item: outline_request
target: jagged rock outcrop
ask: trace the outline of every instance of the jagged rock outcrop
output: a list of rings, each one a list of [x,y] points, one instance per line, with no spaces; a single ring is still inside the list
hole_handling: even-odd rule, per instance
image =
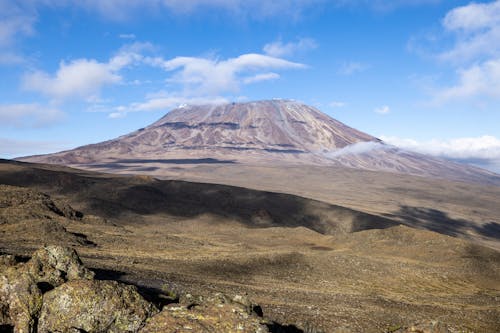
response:
[[[113,281],[94,280],[94,272],[84,267],[76,252],[72,249],[59,246],[46,246],[35,252],[30,260],[25,263],[18,263],[13,255],[0,255],[0,327],[13,327],[14,333],[85,332],[89,333],[156,332],[220,332],[263,333],[268,331],[261,317],[262,313],[260,309],[245,297],[237,296],[230,298],[222,294],[216,294],[210,297],[183,297],[183,304],[167,305],[161,313],[154,305],[143,298],[138,291],[137,287]]]
[[[58,246],[46,246],[35,252],[30,260],[25,265],[25,269],[39,282],[45,282],[50,284],[55,287],[58,286],[67,281],[84,279],[89,280],[94,279],[94,273],[83,265],[75,250],[69,248]]]
[[[60,285],[67,281],[77,279],[92,279],[94,274],[83,266],[75,251],[71,249],[55,246],[50,246],[39,249],[34,255],[32,259],[26,263],[15,264],[13,257],[3,256],[0,274],[0,325],[12,325],[16,333],[24,333],[35,332],[35,320],[38,316],[42,305],[42,290]]]
[[[181,305],[177,304],[164,307],[163,311],[148,320],[146,326],[139,332],[144,333],[178,333],[198,332],[202,333],[221,332],[264,333],[269,332],[258,312],[253,311],[256,306],[243,296],[236,296],[232,299],[222,294],[218,293],[213,296],[205,298],[201,297],[197,299],[192,298],[192,303],[188,305]]]
[[[145,320],[159,311],[152,304],[143,299],[134,286],[121,284],[115,281],[79,280],[66,283],[45,294],[43,300],[38,329],[38,333],[61,332],[86,332],[90,333],[107,332],[114,333],[137,332]]]

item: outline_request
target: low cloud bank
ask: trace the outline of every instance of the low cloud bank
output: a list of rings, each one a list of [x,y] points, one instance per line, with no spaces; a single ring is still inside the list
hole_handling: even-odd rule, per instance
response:
[[[379,142],[368,141],[370,142],[361,142],[355,143],[339,149],[332,151],[324,152],[321,154],[329,158],[337,158],[345,155],[354,154],[362,154],[370,152],[374,150],[388,149],[390,147]]]
[[[435,139],[426,141],[419,141],[415,140],[389,136],[381,136],[382,140],[387,143],[404,149],[438,157],[444,158],[458,162],[471,164],[500,174],[500,139],[493,136],[485,135],[478,137],[461,138],[446,140],[439,140]]]

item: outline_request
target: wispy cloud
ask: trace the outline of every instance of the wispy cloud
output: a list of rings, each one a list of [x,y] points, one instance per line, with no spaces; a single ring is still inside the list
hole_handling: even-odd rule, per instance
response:
[[[25,61],[24,57],[17,49],[18,40],[23,37],[33,35],[35,31],[34,26],[37,18],[36,13],[30,4],[16,1],[0,1],[0,65],[10,65],[22,63]]]
[[[248,84],[260,82],[264,81],[275,80],[280,78],[280,75],[276,73],[270,72],[269,73],[265,73],[257,74],[253,76],[247,77],[243,79],[243,83]]]
[[[18,36],[31,35],[34,31],[33,25],[36,21],[36,13],[32,10],[30,6],[23,6],[22,3],[15,1],[0,1],[0,46],[4,46],[13,43]]]
[[[387,114],[391,112],[389,111],[391,111],[389,106],[385,105],[384,106],[378,107],[374,109],[374,112],[382,115],[386,115]]]
[[[80,98],[97,105],[88,108],[89,111],[100,111],[104,106],[94,103],[101,100],[99,96],[103,87],[116,84],[138,85],[145,82],[135,79],[124,78],[122,69],[131,67],[150,66],[162,69],[165,74],[165,81],[169,88],[170,93],[168,97],[154,98],[146,98],[146,101],[122,107],[111,107],[110,118],[122,117],[129,112],[144,111],[155,109],[165,109],[187,101],[196,103],[215,100],[219,101],[221,96],[227,93],[239,91],[242,85],[253,84],[260,82],[279,79],[281,75],[277,71],[306,68],[306,65],[267,55],[253,53],[243,54],[233,58],[222,59],[215,57],[177,57],[166,59],[160,56],[148,56],[146,52],[155,51],[154,45],[146,43],[133,43],[123,47],[112,57],[106,62],[99,62],[93,59],[78,59],[68,62],[61,62],[57,71],[52,74],[42,71],[36,71],[25,74],[22,81],[24,89],[41,93],[58,103],[73,98]]]
[[[346,155],[350,155],[365,154],[371,152],[375,150],[387,149],[388,147],[378,142],[368,141],[370,142],[359,142],[352,144],[346,146],[340,149],[335,150],[328,152],[322,152],[321,154],[329,158],[337,158]]]
[[[160,110],[167,111],[184,104],[195,105],[200,105],[211,104],[215,105],[228,103],[230,101],[224,97],[219,96],[211,97],[193,97],[173,95],[167,95],[163,96],[156,96],[148,98],[143,102],[119,106],[113,108],[112,112],[108,114],[108,117],[114,119],[125,117],[128,113],[133,112],[156,111]]]
[[[336,108],[340,108],[346,106],[346,103],[344,102],[338,101],[334,101],[330,103],[329,102],[329,106]]]
[[[367,65],[359,62],[351,61],[350,62],[346,62],[342,63],[338,71],[339,74],[346,75],[348,76],[357,73],[362,72],[368,69],[370,67]]]
[[[300,38],[295,42],[291,42],[285,43],[281,41],[281,40],[266,44],[263,48],[263,51],[268,55],[275,57],[279,57],[290,56],[296,53],[310,50],[314,49],[318,47],[318,45],[314,39],[310,38]]]
[[[136,35],[134,34],[119,34],[119,38],[124,39],[135,39],[136,37]]]
[[[211,58],[189,57],[177,57],[166,60],[162,58],[151,58],[144,60],[148,63],[161,68],[167,72],[173,72],[173,75],[169,77],[168,81],[180,84],[184,87],[184,91],[192,95],[208,95],[212,96],[227,92],[234,92],[240,89],[241,84],[256,82],[255,79],[277,79],[277,74],[267,72],[273,70],[300,69],[307,68],[304,64],[292,62],[283,59],[261,54],[250,53],[241,55],[237,57],[224,60]]]
[[[452,101],[487,97],[500,100],[500,0],[486,3],[472,3],[452,9],[444,17],[442,21],[442,36],[438,37],[441,42],[447,36],[453,38],[452,46],[448,48],[435,53],[435,57],[447,65],[451,65],[456,75],[456,82],[433,89],[434,102],[440,104]]]
[[[425,141],[419,141],[411,139],[388,136],[379,137],[385,142],[404,149],[410,150],[429,155],[450,159],[475,165],[500,173],[500,139],[493,136],[486,135],[478,137],[469,137],[445,140],[440,140],[436,139]]]
[[[444,18],[442,23],[445,30],[455,35],[456,39],[454,46],[450,49],[440,54],[439,57],[444,60],[460,63],[467,61],[475,61],[481,58],[499,57],[500,49],[500,0],[488,3],[472,3],[468,5],[455,8],[448,12]]]
[[[370,9],[379,12],[386,12],[395,10],[401,7],[411,7],[429,5],[437,4],[442,2],[445,0],[335,0],[334,3],[339,6],[361,7]]]
[[[51,126],[60,121],[64,118],[64,113],[61,111],[54,108],[45,107],[34,103],[32,104],[0,104],[0,127],[14,127],[18,128],[41,127]]]
[[[443,88],[439,90],[436,96],[436,102],[444,102],[463,99],[480,96],[489,97],[497,99],[500,99],[500,58],[472,65],[467,68],[457,70],[458,82],[452,86]]]
[[[126,20],[138,12],[168,11],[177,15],[189,15],[194,12],[202,10],[213,9],[223,10],[233,17],[248,17],[254,19],[262,19],[279,16],[295,19],[300,18],[303,12],[315,5],[327,2],[324,0],[288,0],[272,1],[250,0],[191,0],[187,1],[171,0],[150,0],[146,1],[136,0],[96,0],[76,1],[70,1],[73,5],[97,12],[103,17],[114,20]],[[50,2],[57,2],[57,0],[46,0]]]

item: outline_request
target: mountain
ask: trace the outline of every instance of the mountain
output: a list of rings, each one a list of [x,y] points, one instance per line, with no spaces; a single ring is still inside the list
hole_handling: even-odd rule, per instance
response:
[[[147,163],[192,165],[205,164],[288,165],[316,165],[346,167],[366,170],[381,171],[493,184],[500,184],[500,176],[481,169],[402,150],[384,143],[375,137],[352,128],[332,118],[313,107],[292,100],[270,100],[245,103],[231,103],[219,105],[183,105],[171,111],[151,125],[115,139],[58,153],[20,158],[23,161],[68,165],[103,171],[148,171],[148,167],[136,165]]]

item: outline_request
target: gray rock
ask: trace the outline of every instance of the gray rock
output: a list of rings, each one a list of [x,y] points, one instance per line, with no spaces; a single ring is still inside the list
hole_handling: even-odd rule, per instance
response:
[[[2,256],[0,275],[0,325],[12,325],[16,333],[30,333],[35,331],[35,320],[39,315],[42,304],[42,292],[39,287],[45,282],[50,288],[58,286],[69,280],[80,279],[93,279],[94,273],[84,267],[75,251],[71,249],[58,246],[49,246],[36,251],[31,259],[26,263],[16,264],[13,256]]]
[[[180,333],[197,332],[201,333],[224,332],[259,333],[267,333],[268,331],[261,318],[256,315],[250,308],[252,304],[246,297],[237,296],[232,299],[220,293],[207,298],[201,297],[189,297],[197,302],[189,306],[174,304],[166,306],[160,313],[148,320],[146,326],[140,330],[140,333]]]
[[[76,280],[66,283],[45,294],[43,298],[43,304],[39,320],[38,333],[57,332],[79,332],[84,331],[89,333],[106,332],[112,333],[127,332],[137,332],[147,318],[159,312],[152,304],[143,299],[134,286],[121,284],[115,281],[104,281]]]

